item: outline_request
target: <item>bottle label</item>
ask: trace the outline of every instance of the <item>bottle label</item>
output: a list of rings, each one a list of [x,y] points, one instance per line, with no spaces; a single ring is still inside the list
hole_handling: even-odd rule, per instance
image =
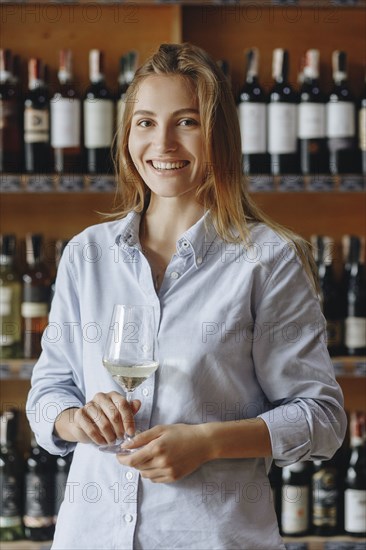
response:
[[[11,309],[12,293],[11,288],[2,286],[0,286],[0,316],[2,317],[7,316],[11,314]]]
[[[342,343],[342,322],[339,320],[327,320],[326,324],[327,344],[330,347],[340,346]]]
[[[46,110],[34,109],[30,107],[26,107],[24,114],[24,142],[29,143],[48,142],[49,138],[49,112]]]
[[[113,100],[103,100],[95,99],[93,100],[84,100],[84,139],[86,148],[106,148],[111,146],[113,138]]]
[[[326,120],[327,122],[326,127],[327,137],[332,138],[340,138],[355,137],[355,105],[351,102],[330,102],[326,104]]]
[[[300,486],[284,485],[282,489],[282,511],[281,515],[282,529],[285,534],[293,534],[307,532],[309,525],[308,507],[309,505],[309,488],[306,486]]]
[[[320,527],[324,526],[329,527],[336,527],[337,521],[337,509],[338,495],[335,472],[331,470],[321,470],[313,475],[313,521],[314,525]]]
[[[54,98],[51,102],[51,146],[54,148],[80,147],[80,129],[81,111],[80,102],[77,98],[72,100],[59,97],[58,99]]]
[[[20,495],[19,480],[14,476],[1,474],[0,481],[1,489],[0,494],[2,506],[1,508],[0,527],[13,527],[21,524],[20,509],[20,501],[21,503]]]
[[[362,151],[366,151],[366,107],[362,107],[359,112],[359,146]]]
[[[366,318],[358,317],[347,317],[345,321],[345,344],[347,348],[362,348],[366,347]]]
[[[25,514],[23,517],[24,526],[37,528],[49,526],[53,524],[53,503],[52,484],[49,476],[39,475],[32,473],[27,473],[25,479]]]
[[[266,153],[266,104],[245,102],[239,105],[238,112],[241,134],[242,152],[247,154]]]
[[[6,100],[0,99],[0,130],[3,130],[5,128],[13,128],[13,125],[17,125],[18,109],[16,102],[10,100]]]
[[[366,529],[366,490],[346,489],[345,492],[345,530],[350,533],[364,533]]]
[[[297,147],[297,105],[286,103],[270,103],[268,106],[268,150],[270,154],[287,154],[296,153]]]
[[[325,105],[323,104],[308,102],[310,103],[300,103],[298,110],[298,138],[303,139],[324,138],[326,133],[325,112]]]
[[[48,303],[26,302],[21,303],[21,313],[22,317],[27,318],[40,318],[48,316]]]

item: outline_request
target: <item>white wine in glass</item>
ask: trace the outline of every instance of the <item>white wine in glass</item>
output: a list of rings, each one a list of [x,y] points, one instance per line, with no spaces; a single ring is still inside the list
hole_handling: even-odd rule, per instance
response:
[[[109,331],[103,356],[103,364],[113,378],[126,393],[127,400],[131,403],[133,391],[157,370],[159,363],[154,357],[154,341],[155,337],[154,322],[154,310],[152,306],[144,305],[115,305],[113,312]],[[126,454],[133,451],[122,447],[123,443],[134,438],[125,433],[124,438],[116,441],[110,445],[105,445],[98,447],[101,451],[119,454]]]

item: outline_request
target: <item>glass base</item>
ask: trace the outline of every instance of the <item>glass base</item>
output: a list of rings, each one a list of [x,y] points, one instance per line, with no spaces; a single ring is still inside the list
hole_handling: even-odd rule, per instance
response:
[[[120,439],[116,441],[112,444],[99,446],[99,450],[102,452],[116,454],[128,455],[136,451],[138,449],[133,449],[123,448],[122,445],[124,443],[128,440],[125,439]]]

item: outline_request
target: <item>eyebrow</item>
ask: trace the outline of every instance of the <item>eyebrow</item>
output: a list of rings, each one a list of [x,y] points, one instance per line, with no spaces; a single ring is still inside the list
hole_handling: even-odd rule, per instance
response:
[[[179,115],[186,114],[190,113],[199,114],[199,113],[198,109],[190,108],[184,108],[173,112],[172,115]],[[153,112],[148,110],[138,110],[133,113],[133,116],[141,115],[146,116],[156,116],[156,113]]]

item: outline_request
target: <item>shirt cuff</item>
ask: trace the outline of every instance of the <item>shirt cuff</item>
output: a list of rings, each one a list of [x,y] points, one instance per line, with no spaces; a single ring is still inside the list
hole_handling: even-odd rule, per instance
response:
[[[37,402],[33,411],[27,410],[27,414],[31,427],[36,439],[37,443],[51,454],[65,456],[74,450],[76,443],[66,441],[58,437],[54,432],[54,424],[59,414],[65,410],[72,408],[79,408],[83,406],[81,402],[74,398],[65,403],[65,395],[52,395],[52,397],[42,398]]]

